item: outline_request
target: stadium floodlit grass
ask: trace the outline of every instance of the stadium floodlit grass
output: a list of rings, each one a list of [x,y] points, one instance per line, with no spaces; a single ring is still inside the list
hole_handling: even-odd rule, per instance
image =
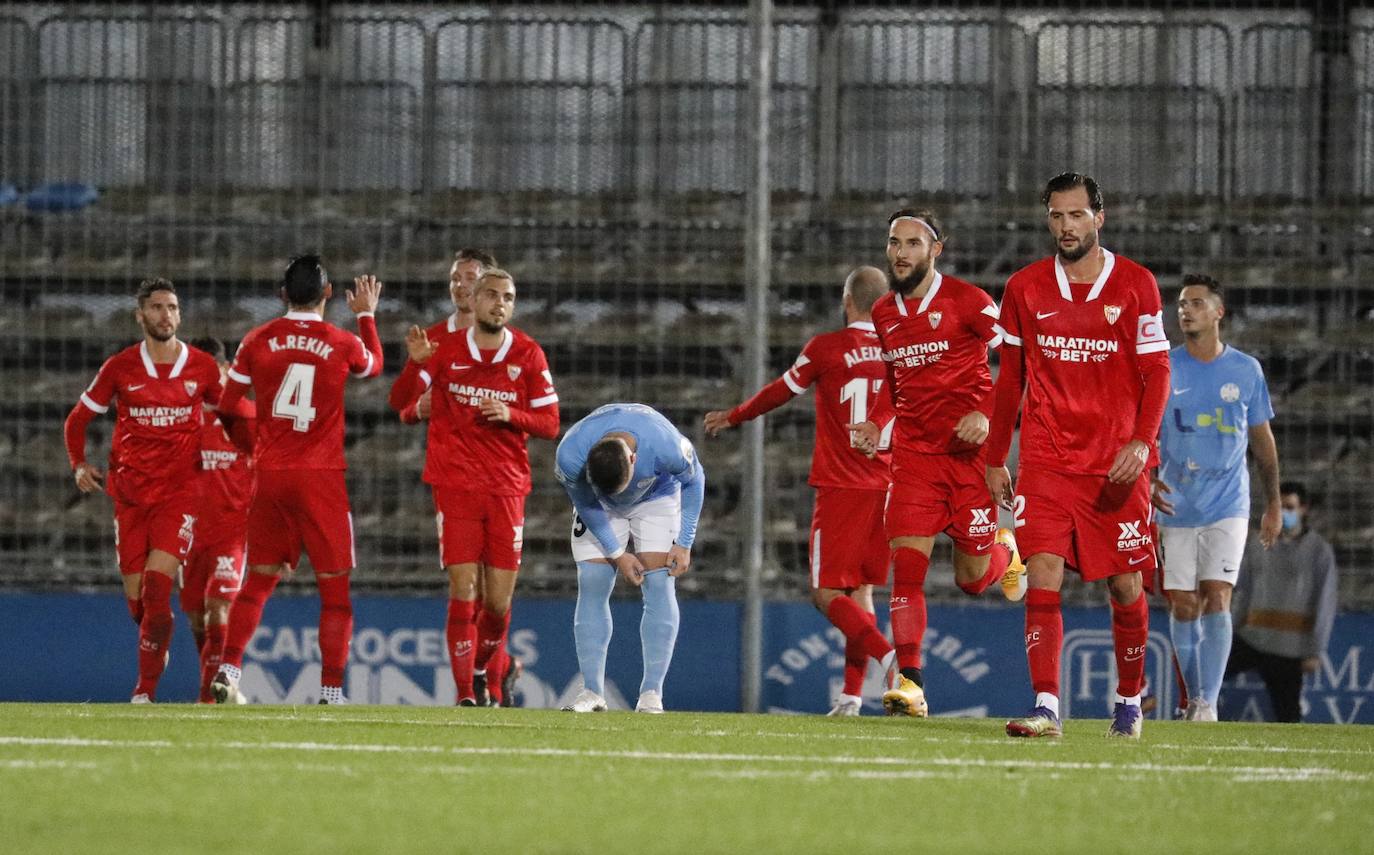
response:
[[[1374,833],[1374,731],[1359,726],[1147,723],[1140,743],[1104,739],[1106,721],[1070,720],[1063,740],[1010,740],[996,720],[795,717],[672,713],[662,716],[489,709],[59,705],[0,705],[0,841],[5,852],[384,852],[943,852],[1166,851],[1189,852],[1365,852]]]

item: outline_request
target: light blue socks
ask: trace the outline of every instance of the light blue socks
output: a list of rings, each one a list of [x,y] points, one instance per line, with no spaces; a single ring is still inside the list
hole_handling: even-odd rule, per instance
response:
[[[1217,705],[1219,694],[1232,644],[1232,616],[1228,610],[1202,615],[1200,621],[1202,636],[1198,649],[1201,677],[1200,697],[1207,701],[1214,709]]]
[[[655,691],[661,696],[664,682],[673,654],[680,618],[675,591],[675,580],[666,569],[645,573],[641,589],[643,597],[643,610],[640,629],[644,672],[640,692]]]
[[[1201,624],[1198,620],[1181,621],[1170,615],[1169,624],[1171,639],[1189,698],[1201,698],[1202,676],[1199,662],[1200,658]]]
[[[612,616],[609,601],[617,576],[616,570],[610,565],[591,562],[578,562],[578,593],[575,610],[574,633],[578,660],[585,688],[604,697],[605,668],[608,648],[613,629]]]

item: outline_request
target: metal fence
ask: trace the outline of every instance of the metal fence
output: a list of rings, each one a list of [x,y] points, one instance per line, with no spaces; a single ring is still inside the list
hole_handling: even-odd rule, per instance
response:
[[[373,269],[388,283],[381,321],[389,375],[353,393],[348,440],[363,585],[434,587],[432,509],[418,479],[422,432],[398,424],[384,406],[385,390],[403,359],[403,328],[445,315],[447,260],[458,246],[488,246],[520,282],[517,322],[547,347],[570,422],[605,400],[638,399],[662,408],[697,439],[711,481],[697,568],[683,586],[702,595],[733,596],[742,580],[740,439],[706,440],[697,428],[703,411],[739,401],[751,320],[746,314],[745,199],[751,180],[749,85],[755,58],[747,16],[721,8],[556,5],[542,11],[356,3],[319,17],[313,4],[211,4],[149,13],[144,6],[66,9],[0,2],[0,180],[26,189],[46,181],[81,180],[101,186],[102,200],[79,213],[30,213],[21,202],[0,209],[0,282],[11,311],[0,317],[0,584],[112,585],[109,506],[72,494],[61,447],[60,420],[103,358],[136,338],[129,296],[139,277],[170,274],[183,294],[186,333],[236,338],[278,311],[271,282],[287,255],[322,248],[336,279]],[[1107,243],[1157,270],[1168,301],[1183,269],[1218,272],[1233,294],[1229,337],[1264,360],[1275,393],[1283,468],[1324,495],[1323,527],[1338,545],[1347,604],[1374,607],[1374,500],[1367,495],[1374,410],[1374,237],[1360,215],[1374,193],[1374,32],[1357,16],[1341,24],[1345,52],[1333,55],[1316,22],[1292,11],[1166,14],[1155,7],[1086,17],[1063,10],[1027,12],[995,5],[977,11],[785,8],[773,28],[769,173],[773,194],[769,364],[781,371],[808,336],[838,324],[839,285],[850,266],[881,261],[886,211],[907,200],[936,204],[953,230],[944,267],[998,292],[1009,272],[1048,250],[1033,202],[1046,175],[1071,167],[1096,174],[1108,191]],[[804,400],[769,417],[765,450],[765,581],[775,595],[804,591],[811,415]],[[552,444],[532,442],[536,482],[526,529],[526,591],[569,591],[565,501],[550,477]]]

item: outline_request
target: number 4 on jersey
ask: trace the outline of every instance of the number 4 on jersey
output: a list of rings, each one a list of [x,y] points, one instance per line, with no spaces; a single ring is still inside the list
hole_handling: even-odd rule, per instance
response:
[[[313,389],[316,367],[312,364],[292,363],[283,378],[273,402],[273,417],[294,420],[293,429],[298,432],[307,432],[316,417],[317,410],[312,406]]]

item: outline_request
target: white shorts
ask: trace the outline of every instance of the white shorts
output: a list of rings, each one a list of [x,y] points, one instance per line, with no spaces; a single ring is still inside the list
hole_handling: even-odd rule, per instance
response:
[[[1164,589],[1169,590],[1190,591],[1197,590],[1201,581],[1222,581],[1235,586],[1248,532],[1249,520],[1244,518],[1227,518],[1199,527],[1176,527],[1160,526],[1160,535],[1164,553]]]
[[[680,494],[673,494],[635,505],[623,513],[606,510],[610,523],[620,548],[627,548],[632,537],[635,554],[668,552],[679,533],[680,521]],[[574,512],[571,539],[571,546],[574,560],[578,562],[608,559],[601,544]]]

